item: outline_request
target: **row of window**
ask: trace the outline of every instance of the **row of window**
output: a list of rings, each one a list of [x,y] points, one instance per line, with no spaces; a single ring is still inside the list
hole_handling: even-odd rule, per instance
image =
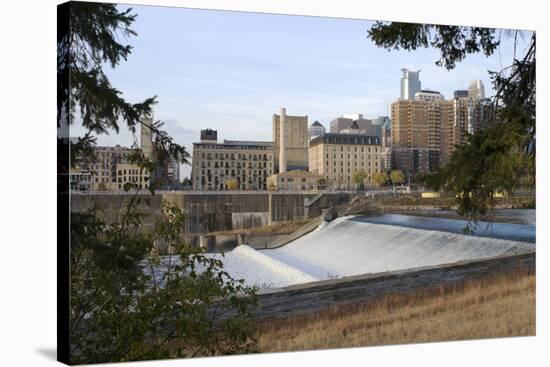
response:
[[[340,165],[338,164],[345,165],[344,162],[336,161],[335,160],[333,166],[337,166]],[[378,161],[374,161],[374,166],[378,167]],[[358,166],[357,161],[353,161],[354,165],[356,167]],[[349,166],[351,165],[351,161],[347,161],[347,166]],[[364,161],[361,161],[361,167],[364,167]],[[368,161],[368,167],[372,166],[371,165],[371,161]],[[328,167],[329,165],[329,161],[326,161],[326,166]]]
[[[265,176],[273,174],[271,170],[252,170],[248,171],[242,170],[225,170],[225,175],[229,175],[230,171],[232,176],[235,176],[235,171],[240,176],[242,171],[243,176],[247,174],[250,175],[262,175],[262,174]],[[217,170],[219,171],[214,170],[206,169],[208,170],[203,169],[200,171],[202,176],[207,175],[207,176],[216,175],[222,175],[224,174],[224,170]]]
[[[290,183],[294,182],[294,178],[288,178],[287,177],[286,182]],[[304,183],[308,182],[307,181],[307,179],[305,178],[301,178],[301,182]],[[285,178],[283,177],[281,177],[281,182],[285,183]]]
[[[347,169],[347,173],[352,173],[351,168],[348,167]],[[370,167],[369,169],[368,167],[367,173],[370,174],[372,172]],[[342,168],[344,167],[340,168],[340,173],[344,173],[344,168]],[[334,168],[333,171],[334,174],[338,173],[337,172],[337,168]],[[329,172],[329,170],[326,171]],[[355,172],[355,169],[354,170]]]
[[[127,169],[129,170],[124,169],[122,170],[118,170],[118,174],[119,176],[124,175],[128,175],[126,174],[133,175],[138,175],[140,170],[138,169]]]
[[[221,153],[201,152],[200,158],[205,159],[225,159],[236,160],[234,159],[243,160],[247,159],[254,160],[271,160],[273,155],[263,154],[255,154],[233,153]]]
[[[327,146],[325,150],[336,152],[338,150],[335,146]],[[378,152],[378,147],[373,147],[372,153],[373,152]],[[353,150],[354,152],[358,152],[359,151],[357,146],[355,146]],[[352,147],[348,146],[346,148],[347,153],[348,152],[350,151]],[[366,151],[370,153],[371,151],[371,147],[367,147],[367,149]],[[342,146],[340,146],[340,151],[342,152],[344,151],[344,147]],[[361,152],[365,152],[365,147],[361,147]]]
[[[239,162],[231,161],[233,162],[224,162],[226,163],[216,161],[212,163],[211,161],[201,161],[199,165],[203,168],[209,167],[220,168],[226,167],[224,168],[261,168],[262,166],[267,169],[268,162],[248,162],[248,164]],[[269,162],[270,169],[272,166],[272,162]]]
[[[373,159],[370,155],[367,157],[362,159],[366,159],[369,160]],[[334,154],[333,157],[334,160],[336,160],[338,155]],[[340,159],[344,159],[344,154],[340,154]],[[347,154],[347,159],[351,159],[351,155],[349,154]],[[326,157],[327,161],[329,159],[329,155],[327,152]],[[358,157],[356,153],[354,156],[354,159],[358,159]],[[363,157],[359,157],[360,160]]]

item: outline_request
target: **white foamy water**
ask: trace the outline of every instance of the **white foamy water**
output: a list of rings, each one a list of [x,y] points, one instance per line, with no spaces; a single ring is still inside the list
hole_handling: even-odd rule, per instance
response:
[[[534,250],[535,246],[533,243],[496,238],[466,235],[459,233],[408,227],[390,224],[371,223],[348,217],[330,223],[320,230],[312,232],[281,248],[261,251],[266,255],[281,262],[300,269],[316,278],[321,279],[397,270],[451,263],[464,260],[470,260],[491,257],[511,253],[519,253]]]
[[[534,226],[511,224],[499,224],[494,234],[500,238],[489,237],[485,232],[477,236],[462,234],[459,229],[463,228],[464,222],[445,219],[398,216],[382,216],[373,219],[349,217],[338,218],[329,223],[325,223],[306,235],[280,248],[265,250],[255,250],[245,245],[239,246],[221,258],[221,254],[210,254],[223,260],[225,270],[237,279],[244,279],[247,285],[255,285],[261,288],[274,288],[348,276],[445,264],[466,260],[482,259],[507,254],[535,251],[534,234]],[[519,241],[517,237],[533,239],[533,241]]]
[[[302,271],[300,268],[291,266],[266,255],[264,251],[257,251],[246,245],[237,246],[232,252],[227,252],[223,258],[219,255],[214,255],[223,261],[224,269],[231,274],[232,277],[238,279],[245,279],[246,283],[250,285],[256,285],[262,288],[270,288],[281,287],[293,284],[305,283],[320,280]]]

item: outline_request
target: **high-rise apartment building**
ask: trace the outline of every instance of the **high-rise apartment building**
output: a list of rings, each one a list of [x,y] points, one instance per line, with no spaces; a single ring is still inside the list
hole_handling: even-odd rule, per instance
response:
[[[467,134],[472,134],[483,127],[483,116],[486,109],[486,102],[469,96],[461,97],[464,92],[455,93],[458,97],[449,100],[439,99],[400,100],[392,103],[392,133],[393,163],[396,168],[409,172],[413,177],[416,173],[434,169],[447,163],[456,145],[467,143]]]
[[[272,142],[248,141],[234,141],[224,140],[222,144],[217,142],[217,132],[213,130],[201,130],[201,141],[193,144],[192,169],[192,181],[194,190],[226,190],[228,181],[234,179],[237,183],[237,188],[243,190],[267,190],[266,179],[273,174],[274,166],[274,152]]]
[[[435,169],[441,162],[441,156],[446,156],[446,152],[440,151],[450,145],[449,138],[453,114],[452,102],[440,99],[432,100],[400,100],[393,103],[391,107],[392,113],[392,147],[394,151],[394,164],[396,168],[408,172],[413,177],[418,173]]]
[[[380,153],[381,149],[379,137],[360,134],[350,134],[328,133],[323,136],[316,137],[310,141],[309,154],[309,163],[310,171],[325,178],[327,184],[335,188],[344,189],[356,187],[352,181],[353,172],[363,170],[367,175],[367,184],[372,182],[374,174],[380,171]]]
[[[417,92],[414,94],[414,99],[419,100],[429,100],[427,101],[436,100],[440,100],[444,99],[443,95],[439,92],[438,91],[426,90],[422,90]]]
[[[415,93],[421,91],[421,82],[419,76],[420,70],[416,71],[410,71],[405,68],[401,69],[402,73],[401,82],[401,90],[400,99],[405,100],[414,99]]]
[[[273,150],[278,153],[274,157],[274,168],[276,172],[280,172],[281,135],[283,139],[284,150],[283,154],[285,158],[286,164],[285,170],[302,170],[307,171],[308,163],[308,144],[309,140],[308,129],[308,116],[294,116],[286,115],[286,110],[282,108],[280,114],[274,114],[272,121]],[[284,112],[284,128],[282,132],[280,128],[281,122],[281,116]]]
[[[478,99],[467,96],[465,97],[456,97],[450,101],[452,104],[452,115],[451,122],[443,127],[447,131],[442,131],[442,137],[447,139],[448,145],[443,145],[441,149],[442,153],[442,164],[447,163],[450,156],[456,145],[467,143],[467,136],[472,134],[481,129],[485,128],[485,115],[490,107],[488,99]]]

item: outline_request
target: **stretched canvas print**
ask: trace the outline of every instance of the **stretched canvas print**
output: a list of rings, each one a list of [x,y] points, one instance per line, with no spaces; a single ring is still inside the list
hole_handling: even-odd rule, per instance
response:
[[[535,174],[536,38],[535,31],[416,23],[85,2],[70,2],[58,6],[58,324],[58,358],[67,365],[351,347],[535,335]]]

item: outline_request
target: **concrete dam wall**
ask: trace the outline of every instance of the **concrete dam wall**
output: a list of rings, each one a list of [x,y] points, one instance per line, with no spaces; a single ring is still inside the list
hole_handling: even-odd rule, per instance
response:
[[[282,192],[263,192],[251,193],[229,192],[209,192],[186,192],[184,193],[163,193],[163,198],[172,202],[183,208],[188,215],[185,232],[191,234],[202,234],[217,231],[249,228],[271,224],[284,221],[289,221],[315,217],[321,214],[321,210],[328,207],[322,205],[330,205],[335,200],[324,199],[316,205],[316,209],[310,212],[306,208],[306,201],[317,194]],[[328,199],[335,194],[326,194]],[[340,196],[336,194],[340,202]]]
[[[348,198],[347,194],[332,193],[319,195],[306,193],[276,192],[193,192],[186,191],[180,192],[172,192],[160,191],[153,195],[145,193],[139,196],[141,201],[137,207],[140,211],[150,214],[144,220],[144,225],[150,227],[162,214],[162,201],[166,200],[177,205],[185,211],[187,215],[184,232],[189,235],[207,234],[211,232],[238,229],[243,229],[267,225],[283,221],[290,221],[319,216],[323,210],[337,203],[345,202]],[[107,194],[103,195],[73,194],[71,198],[71,210],[80,212],[96,205],[104,210],[108,222],[114,221],[123,209],[127,206],[133,195],[125,194]],[[315,196],[320,196],[311,206],[306,208],[306,202]]]
[[[131,202],[134,207],[139,211],[146,214],[142,221],[142,225],[147,229],[152,229],[154,225],[162,216],[162,196],[144,193],[135,197],[132,195],[116,194],[118,195],[71,195],[70,200],[70,207],[72,212],[84,212],[94,207],[99,209],[99,215],[108,223],[118,222],[124,214]]]

